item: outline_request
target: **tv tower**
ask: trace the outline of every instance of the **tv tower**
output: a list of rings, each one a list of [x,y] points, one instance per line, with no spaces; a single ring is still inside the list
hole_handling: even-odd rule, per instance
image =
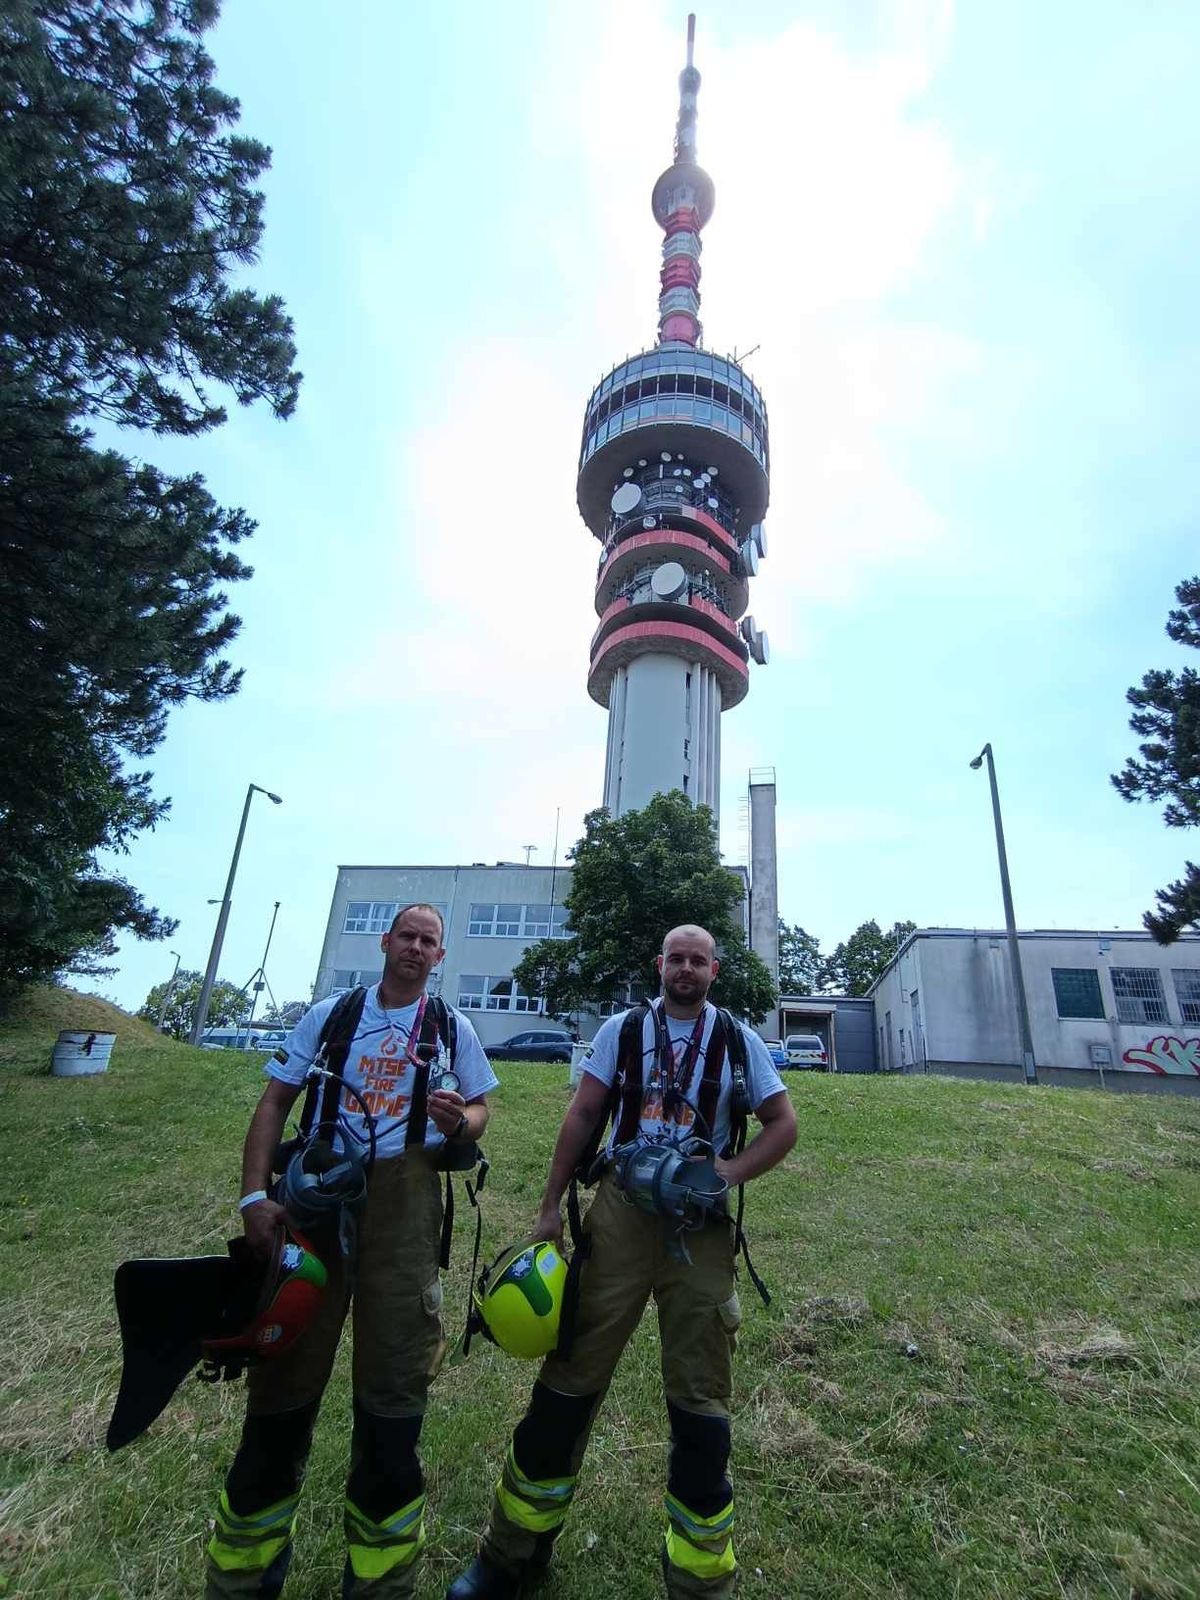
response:
[[[720,792],[720,714],[746,697],[750,660],[766,665],[769,645],[746,612],[749,584],[767,550],[763,522],[769,495],[768,422],[762,395],[737,361],[702,349],[699,307],[701,232],[714,210],[714,184],[696,160],[696,106],[701,77],[693,64],[695,17],[690,16],[672,165],[655,182],[650,204],[664,235],[657,345],[613,368],[594,389],[586,407],[576,495],[582,518],[602,546],[595,595],[599,624],[591,640],[588,692],[610,711],[603,802],[613,815],[645,806],[655,794],[677,789],[718,812]]]

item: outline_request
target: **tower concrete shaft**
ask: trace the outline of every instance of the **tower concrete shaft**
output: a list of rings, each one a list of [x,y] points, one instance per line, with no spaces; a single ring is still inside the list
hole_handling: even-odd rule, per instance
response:
[[[700,76],[692,62],[695,17],[689,17],[687,64],[682,72],[673,164],[656,180],[652,211],[664,234],[657,345],[615,366],[594,389],[586,407],[577,486],[580,515],[602,546],[594,597],[599,623],[591,642],[588,691],[610,713],[603,802],[613,815],[645,806],[656,793],[682,790],[694,803],[720,806],[720,714],[746,697],[751,659],[766,665],[768,641],[746,613],[751,579],[767,549],[763,518],[769,498],[769,447],[766,409],[760,391],[735,360],[703,350],[699,308],[701,231],[713,214],[714,183],[696,161],[696,115]]]

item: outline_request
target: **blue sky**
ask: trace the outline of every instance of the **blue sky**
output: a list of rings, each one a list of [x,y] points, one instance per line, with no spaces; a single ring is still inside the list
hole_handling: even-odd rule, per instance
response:
[[[1176,582],[1195,571],[1198,196],[1193,86],[1200,76],[1200,16],[1190,4],[771,3],[723,0],[698,13],[699,155],[716,182],[717,207],[704,236],[703,318],[710,348],[746,350],[771,412],[770,554],[752,588],[751,611],[771,636],[772,660],[723,723],[722,845],[731,863],[745,858],[739,803],[751,765],[777,769],[781,912],[832,946],[864,919],[988,927],[1002,918],[986,780],[966,765],[986,739],[996,748],[1018,922],[1029,927],[1131,927],[1196,843],[1119,798],[1107,778],[1133,749],[1123,692],[1151,666],[1183,664],[1162,628]],[[557,810],[565,849],[600,796],[606,722],[584,688],[597,551],[573,504],[582,406],[599,374],[654,338],[660,240],[648,196],[670,154],[687,8],[650,3],[321,7],[270,0],[230,0],[210,41],[222,87],[242,99],[242,128],[274,147],[258,285],[286,297],[306,379],[291,423],[248,409],[203,441],[121,441],[168,468],[203,472],[215,496],[256,516],[255,577],[231,598],[245,625],[232,653],[246,680],[234,702],[182,709],[153,765],[171,816],[134,845],[123,870],[181,926],[167,946],[125,944],[103,991],[134,1007],[173,962],[203,968],[247,782],[279,791],[283,807],[254,802],[221,969],[240,984],[258,963],[275,899],[282,903],[268,974],[279,999],[305,996],[314,976],[338,863],[440,863],[550,858]]]

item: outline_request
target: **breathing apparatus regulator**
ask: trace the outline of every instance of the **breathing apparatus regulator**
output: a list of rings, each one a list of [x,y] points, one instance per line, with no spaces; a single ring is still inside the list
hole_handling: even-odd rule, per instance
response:
[[[323,1046],[305,1077],[314,1099],[322,1086],[338,1088],[331,1115],[316,1117],[297,1137],[278,1147],[275,1165],[282,1173],[272,1195],[301,1230],[318,1230],[336,1224],[343,1253],[349,1256],[353,1241],[354,1220],[367,1203],[367,1180],[376,1155],[376,1120],[359,1091],[342,1076],[323,1065],[327,1054]],[[366,1144],[341,1108],[342,1094],[356,1102],[366,1130]]]
[[[712,1143],[695,1136],[666,1136],[656,1139],[638,1138],[614,1149],[609,1160],[614,1182],[627,1202],[647,1214],[660,1216],[679,1224],[667,1243],[674,1258],[688,1265],[693,1264],[685,1240],[686,1233],[700,1229],[715,1214],[724,1214],[728,1184],[716,1171]]]
[[[463,1356],[468,1353],[472,1337],[477,1332],[509,1354],[525,1359],[538,1359],[548,1354],[557,1344],[568,1266],[553,1243],[525,1239],[507,1247],[481,1274],[472,1296],[473,1302],[463,1342]]]

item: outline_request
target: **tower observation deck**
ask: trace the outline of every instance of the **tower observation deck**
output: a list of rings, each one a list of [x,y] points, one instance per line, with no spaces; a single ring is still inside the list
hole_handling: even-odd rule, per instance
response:
[[[613,815],[645,806],[655,794],[676,789],[718,811],[720,790],[720,714],[746,697],[750,660],[766,665],[768,641],[746,613],[749,584],[766,552],[765,517],[769,492],[768,422],[762,394],[735,360],[703,350],[699,317],[700,233],[714,211],[714,182],[696,162],[695,131],[700,74],[693,65],[694,17],[688,19],[687,65],[682,72],[673,164],[658,178],[652,193],[652,211],[664,234],[657,345],[615,366],[594,389],[586,407],[576,495],[582,518],[602,546],[594,599],[599,622],[591,641],[588,692],[610,711],[603,802]]]

